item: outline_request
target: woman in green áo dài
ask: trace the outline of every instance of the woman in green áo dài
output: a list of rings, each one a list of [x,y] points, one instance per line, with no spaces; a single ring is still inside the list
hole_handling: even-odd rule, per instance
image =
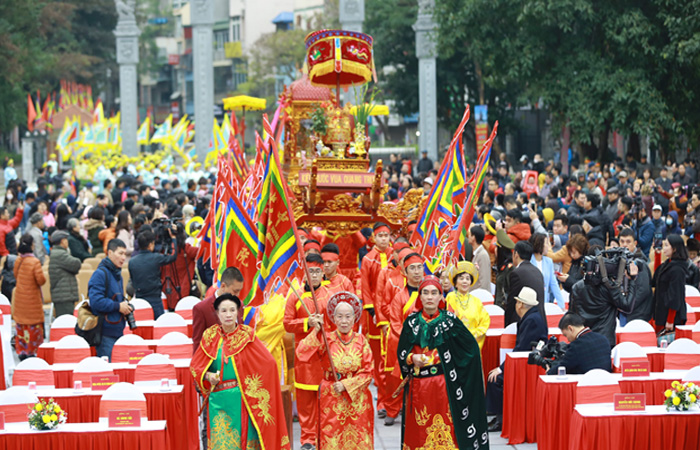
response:
[[[208,450],[290,449],[290,441],[287,434],[276,363],[263,343],[256,337],[252,328],[237,322],[241,301],[228,293],[215,298],[214,306],[221,325],[214,325],[204,332],[200,345],[193,357],[190,367],[192,375],[206,399],[205,404],[208,409]]]

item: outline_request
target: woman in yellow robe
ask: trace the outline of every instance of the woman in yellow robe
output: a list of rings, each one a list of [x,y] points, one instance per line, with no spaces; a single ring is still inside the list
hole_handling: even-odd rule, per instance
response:
[[[490,325],[490,316],[485,310],[480,300],[469,292],[478,279],[478,272],[475,266],[471,262],[465,261],[460,261],[452,271],[451,278],[455,289],[447,295],[446,300],[448,311],[453,312],[465,325],[475,338],[479,346],[480,350],[483,349],[486,333]]]

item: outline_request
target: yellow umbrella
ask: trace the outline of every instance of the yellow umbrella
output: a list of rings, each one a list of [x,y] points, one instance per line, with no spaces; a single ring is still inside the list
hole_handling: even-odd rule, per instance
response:
[[[372,116],[389,115],[389,110],[388,106],[384,105],[373,105],[371,110],[370,111],[369,115]],[[352,106],[351,111],[352,114],[355,115],[357,111],[357,106]]]
[[[230,97],[223,99],[223,103],[224,109],[233,111],[238,110],[242,111],[242,118],[240,127],[240,131],[242,151],[245,153],[245,114],[246,110],[264,110],[266,107],[266,99],[253,97],[242,95]]]

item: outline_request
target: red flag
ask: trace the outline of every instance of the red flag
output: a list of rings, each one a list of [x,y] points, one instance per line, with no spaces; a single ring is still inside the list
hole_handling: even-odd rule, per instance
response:
[[[28,94],[28,106],[27,104],[28,110],[27,125],[29,131],[33,131],[34,127],[34,120],[35,120],[37,116],[37,112],[30,94]]]

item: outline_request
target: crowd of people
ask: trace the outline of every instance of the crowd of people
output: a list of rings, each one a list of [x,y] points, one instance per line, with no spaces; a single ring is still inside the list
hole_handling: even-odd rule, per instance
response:
[[[699,285],[700,190],[695,188],[697,173],[694,161],[651,167],[645,159],[570,165],[568,171],[551,161],[523,156],[515,168],[503,153],[492,161],[460,261],[428,275],[421,251],[409,243],[415,222],[397,230],[381,222],[349,236],[338,236],[321,229],[299,229],[307,273],[280,286],[267,303],[254,309],[243,305],[239,296],[252,285],[235,266],[226,267],[213,287],[214,271],[197,258],[197,241],[184,230],[194,216],[206,217],[215,180],[214,175],[181,185],[177,180],[144,180],[118,168],[99,186],[78,183],[50,166],[42,172],[34,192],[18,179],[9,180],[0,214],[0,248],[3,294],[11,299],[16,327],[15,348],[21,360],[35,355],[45,336],[41,286],[49,281],[55,315],[72,314],[79,295],[76,277],[85,259],[104,254],[87,287],[91,311],[105,317],[96,354],[110,359],[113,345],[123,334],[131,308],[128,299],[136,297],[150,302],[156,318],[167,309],[174,310],[178,301],[204,287],[202,301],[193,309],[193,376],[206,404],[203,440],[217,449],[237,440],[252,448],[289,448],[290,441],[282,420],[269,420],[282,410],[279,384],[294,385],[301,449],[372,448],[375,417],[392,427],[403,411],[403,448],[423,448],[440,436],[442,448],[487,448],[488,432],[500,429],[503,397],[503,367],[482,367],[481,351],[491,319],[473,290],[495,291],[495,303],[505,310],[505,325],[518,322],[515,350],[529,351],[531,342],[547,341],[546,302],[568,310],[558,325],[571,344],[567,359],[547,368],[553,374],[561,364],[570,373],[583,373],[596,367],[610,371],[610,349],[615,343],[615,325],[639,319],[653,323],[659,334],[671,339],[675,326],[686,323],[684,285]],[[413,188],[422,188],[427,196],[440,173],[424,152],[413,170],[413,161],[393,155],[383,174],[389,187],[385,201],[397,202]],[[286,333],[294,337],[295,361],[287,361],[283,340]],[[367,387],[373,382],[377,390],[376,402]],[[129,284],[122,279],[123,268],[129,269]],[[41,266],[48,264],[48,280]]]

